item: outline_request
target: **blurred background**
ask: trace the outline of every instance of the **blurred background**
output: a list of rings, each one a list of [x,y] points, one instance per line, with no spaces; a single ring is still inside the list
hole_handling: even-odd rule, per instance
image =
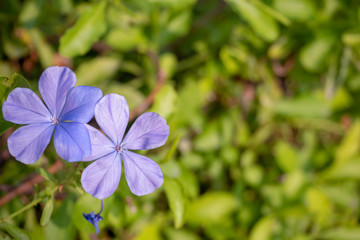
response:
[[[61,0],[0,0],[0,96],[2,104],[10,90],[18,86],[27,86],[37,92],[37,82],[43,70],[52,65],[66,65],[75,71],[78,80],[77,85],[89,85],[101,88],[104,94],[113,93],[124,95],[128,101],[133,119],[144,111],[154,111],[162,115],[170,125],[171,133],[165,147],[141,153],[160,163],[166,181],[161,188],[146,196],[138,197],[130,192],[123,173],[118,190],[106,200],[98,239],[151,240],[248,239],[252,240],[283,239],[307,240],[324,239],[360,239],[359,211],[360,181],[360,107],[356,104],[360,99],[360,2],[355,0],[222,0],[109,0],[105,1]],[[89,163],[69,164],[59,158],[51,143],[36,165],[25,165],[12,158],[7,149],[6,139],[17,128],[0,118],[0,239],[97,239],[94,228],[83,217],[81,213],[100,210],[100,201],[83,192],[80,182],[81,172]]]

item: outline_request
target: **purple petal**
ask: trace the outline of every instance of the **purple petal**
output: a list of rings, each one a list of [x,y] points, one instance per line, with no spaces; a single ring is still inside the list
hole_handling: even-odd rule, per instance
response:
[[[42,124],[33,124],[21,127],[14,132],[8,139],[8,145],[9,151],[17,160],[26,164],[34,164],[38,160],[49,143],[51,139],[54,128],[54,125],[49,124],[46,123]]]
[[[123,141],[123,145],[126,149],[137,150],[143,150],[156,148],[160,146],[164,145],[168,137],[170,130],[169,126],[167,124],[165,119],[158,114],[152,112],[148,112],[139,116],[131,127]]]
[[[3,104],[2,108],[4,119],[10,122],[18,124],[24,124],[41,123],[50,122],[51,114],[37,95],[31,90],[27,88],[16,88],[9,94],[7,100]]]
[[[86,156],[90,156],[91,152],[91,146],[89,134],[87,129],[84,124],[73,122],[63,122],[56,126],[54,137],[54,143],[57,154],[64,159],[69,162],[75,162],[80,161]]]
[[[48,108],[53,115],[59,115],[63,106],[64,105],[67,93],[71,88],[75,86],[76,81],[76,77],[74,73],[70,69],[66,67],[61,67],[53,66],[47,68],[42,74],[39,81],[39,90],[42,97]]]
[[[100,199],[104,199],[112,195],[117,188],[119,184],[121,173],[121,164],[120,155],[115,151],[109,154],[98,160],[92,163],[86,168],[82,174],[81,178],[81,182],[83,187],[86,192],[90,194],[94,197]]]
[[[125,175],[127,181],[130,189],[133,194],[140,196],[145,195],[151,193],[162,185],[164,180],[162,172],[158,164],[149,158],[129,151],[125,151],[121,155],[124,163]]]
[[[99,88],[87,86],[78,86],[69,90],[64,107],[60,116],[60,121],[74,121],[82,123],[88,123],[94,115],[95,104],[99,101],[102,96],[102,92]]]
[[[105,133],[114,143],[116,145],[120,144],[122,139],[128,122],[129,114],[129,110],[128,105],[124,97],[116,94],[110,94],[105,96],[96,104],[95,111],[95,117],[98,124]]]
[[[108,138],[101,132],[95,128],[87,124],[85,124],[89,132],[91,144],[92,152],[91,156],[87,157],[86,157],[81,161],[90,161],[101,158],[102,157],[109,154],[110,153],[114,152],[115,146],[112,141]]]

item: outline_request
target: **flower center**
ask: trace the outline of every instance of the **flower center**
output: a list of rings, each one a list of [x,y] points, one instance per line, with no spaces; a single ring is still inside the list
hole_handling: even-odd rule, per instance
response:
[[[58,125],[60,122],[56,115],[54,115],[50,118],[51,122],[55,125]]]
[[[115,149],[117,152],[121,153],[123,150],[123,148],[121,144],[120,144],[116,146]]]

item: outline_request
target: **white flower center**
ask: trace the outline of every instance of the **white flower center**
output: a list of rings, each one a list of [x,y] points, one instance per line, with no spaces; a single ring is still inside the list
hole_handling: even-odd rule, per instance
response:
[[[116,146],[115,149],[117,152],[121,153],[123,150],[123,148],[121,144],[120,144]]]
[[[58,125],[60,122],[56,115],[54,115],[50,118],[51,122],[55,125]]]

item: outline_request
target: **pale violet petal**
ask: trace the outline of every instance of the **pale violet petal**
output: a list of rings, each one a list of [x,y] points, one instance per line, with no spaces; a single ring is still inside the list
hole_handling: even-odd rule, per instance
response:
[[[170,130],[169,126],[167,124],[165,119],[158,114],[152,112],[148,112],[139,116],[131,127],[123,140],[122,144],[125,149],[138,150],[143,150],[156,148],[161,146],[165,144],[167,140]]]
[[[56,126],[54,137],[54,143],[57,154],[65,160],[69,162],[73,162],[82,161],[83,158],[91,155],[91,146],[89,134],[87,129],[84,124],[73,122],[63,122]]]
[[[87,86],[79,86],[73,88],[69,90],[64,107],[60,116],[60,121],[73,121],[83,123],[87,123],[91,120],[94,115],[95,104],[99,101],[102,96],[102,92],[99,88]]]
[[[100,199],[104,199],[112,195],[118,187],[121,175],[121,164],[120,155],[115,151],[107,155],[102,158],[97,160],[86,167],[82,174],[81,178],[81,182],[83,187],[86,192],[90,194],[94,197]]]
[[[18,124],[46,123],[51,121],[50,119],[51,115],[50,113],[38,96],[31,90],[27,88],[15,88],[8,96],[6,101],[4,102],[2,107],[3,115],[5,120],[11,122]]]
[[[129,151],[123,151],[121,155],[124,164],[125,176],[130,189],[133,194],[140,196],[148,194],[154,191],[162,185],[164,180],[162,172],[158,164],[149,158]]]
[[[129,110],[128,105],[124,97],[116,94],[108,94],[101,99],[96,105],[95,110],[95,117],[97,122],[100,127],[105,133],[114,143],[116,145],[120,144],[122,139],[128,122],[129,116]]]
[[[87,124],[85,124],[89,132],[91,144],[92,152],[91,156],[86,157],[81,161],[91,161],[97,159],[98,159],[115,151],[115,147],[114,143],[101,132],[95,128]]]
[[[54,128],[54,126],[49,123],[42,124],[34,124],[28,125],[21,127],[14,132],[8,139],[8,147],[10,154],[16,158],[17,160],[26,164],[34,164],[38,160],[49,143],[51,139]]]
[[[42,97],[48,108],[53,115],[59,116],[60,112],[64,105],[67,93],[71,88],[75,86],[76,81],[76,77],[74,73],[70,69],[66,67],[61,67],[53,66],[47,68],[42,74],[39,81],[39,90]]]

